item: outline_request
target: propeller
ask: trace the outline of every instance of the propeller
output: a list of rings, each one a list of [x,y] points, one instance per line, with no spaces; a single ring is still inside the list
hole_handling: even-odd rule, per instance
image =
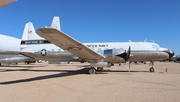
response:
[[[124,58],[129,71],[130,73],[130,63],[131,51],[131,47],[129,45],[128,51],[126,51],[123,53],[116,56],[118,56]]]
[[[129,73],[130,71],[130,62],[131,52],[131,48],[130,45],[127,53],[127,59],[126,64],[128,67]]]

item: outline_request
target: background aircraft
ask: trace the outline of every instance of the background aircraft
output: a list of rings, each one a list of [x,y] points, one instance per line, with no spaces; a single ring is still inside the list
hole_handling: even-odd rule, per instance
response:
[[[173,57],[173,61],[176,62],[180,62],[180,55],[177,55]]]

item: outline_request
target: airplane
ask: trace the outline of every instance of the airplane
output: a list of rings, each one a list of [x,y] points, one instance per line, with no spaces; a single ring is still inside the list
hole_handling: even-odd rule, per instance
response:
[[[18,1],[16,0],[0,0],[0,8],[1,8],[15,1]]]
[[[4,64],[8,64],[8,65],[12,63],[25,62],[27,63],[34,62],[34,59],[24,56],[18,53],[19,51],[20,53],[20,45],[21,39],[16,38],[0,34],[0,39],[1,37],[0,44],[0,67],[2,63]]]
[[[36,33],[43,37],[49,41],[48,43],[50,43],[54,44],[65,51],[68,51],[70,55],[71,54],[77,57],[78,60],[86,62],[89,62],[90,64],[89,74],[95,74],[97,70],[98,71],[102,71],[104,66],[105,67],[110,67],[114,64],[117,63],[126,62],[130,72],[130,62],[145,61],[150,61],[152,66],[149,70],[150,72],[154,72],[154,61],[159,60],[166,59],[172,57],[173,57],[174,53],[173,51],[166,48],[161,48],[158,44],[150,42],[115,42],[95,43],[82,43],[76,40],[70,36],[59,30],[53,28],[49,28],[45,27],[47,28],[40,28],[36,30]],[[46,50],[48,46],[44,46],[45,52],[48,51]],[[96,70],[95,66],[96,67],[98,68]]]
[[[27,60],[44,60],[54,62],[72,62],[70,61],[90,62],[91,66],[95,66],[99,67],[97,69],[98,71],[102,71],[104,66],[109,67],[116,63],[120,63],[128,61],[131,56],[131,61],[152,61],[169,57],[171,57],[171,50],[165,49],[166,48],[161,48],[158,44],[154,43],[146,42],[119,42],[99,43],[83,43],[87,46],[84,47],[90,52],[94,52],[92,53],[98,55],[99,59],[104,57],[103,61],[99,61],[99,63],[95,62],[92,61],[96,61],[95,55],[94,60],[90,61],[85,58],[80,57],[66,50],[64,50],[45,39],[41,37],[36,34],[33,26],[32,23],[28,23],[25,28],[23,35],[21,43],[21,50],[19,51],[14,51],[25,57],[21,57],[22,61]],[[55,17],[56,20],[53,22],[57,22],[53,24],[50,26],[53,27],[59,31],[60,31],[60,22],[58,17]],[[96,72],[95,68],[93,67],[92,67],[89,72],[91,74]],[[150,68],[150,72],[154,72],[154,67]],[[131,48],[129,46],[129,50],[126,50],[130,44]],[[79,49],[77,48],[79,47],[75,48],[71,47],[74,49]],[[12,59],[7,62],[12,61],[14,61]],[[21,58],[14,58],[16,59],[20,59]],[[129,66],[130,68],[130,63]]]

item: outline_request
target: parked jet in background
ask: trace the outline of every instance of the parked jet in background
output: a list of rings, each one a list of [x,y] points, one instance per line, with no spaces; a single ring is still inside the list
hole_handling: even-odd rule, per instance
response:
[[[91,67],[89,70],[89,73],[92,74],[96,73],[96,71],[95,67],[97,67],[97,70],[102,70],[104,66],[105,67],[110,67],[115,63],[125,62],[125,61],[129,63],[129,70],[130,68],[130,63],[131,61],[135,62],[140,61],[151,61],[152,63],[152,67],[150,68],[150,72],[154,72],[153,63],[153,61],[158,60],[166,59],[173,56],[174,54],[175,53],[170,50],[165,48],[161,48],[158,44],[154,43],[144,42],[116,42],[96,43],[83,43],[83,44],[73,38],[69,36],[63,32],[53,28],[41,28],[36,31],[39,35],[43,37],[52,43],[65,50],[71,53],[76,56],[77,56],[78,60],[85,61],[90,63]]]
[[[180,55],[177,55],[173,57],[174,62],[180,62]]]
[[[20,45],[21,39],[16,38],[4,35],[0,35],[1,40],[0,41],[0,66],[2,62],[3,63],[9,64],[12,63],[25,62],[29,63],[33,61],[34,63],[34,60],[33,59],[19,54],[18,52],[20,52]]]

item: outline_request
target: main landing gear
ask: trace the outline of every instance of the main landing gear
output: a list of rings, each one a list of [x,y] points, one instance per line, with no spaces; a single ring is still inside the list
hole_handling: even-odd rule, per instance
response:
[[[151,61],[149,65],[153,66],[149,69],[150,72],[154,72],[155,71],[153,65],[154,67],[154,61]]]
[[[89,74],[96,74],[97,71],[101,71],[103,71],[103,67],[97,67],[97,70],[94,68],[95,67],[91,67],[89,70]]]

